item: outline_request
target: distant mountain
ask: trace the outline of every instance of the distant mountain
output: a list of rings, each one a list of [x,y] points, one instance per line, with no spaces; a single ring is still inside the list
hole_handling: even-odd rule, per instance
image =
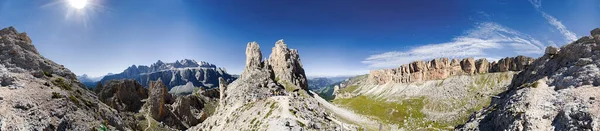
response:
[[[86,74],[84,74],[80,76],[77,76],[77,79],[86,86],[86,87],[92,89],[90,88],[95,88],[95,87],[97,84],[104,76],[95,77],[91,77]],[[110,74],[106,74],[108,75],[112,75],[112,73],[108,73]]]
[[[308,79],[308,86],[309,90],[311,90],[315,91],[325,87],[330,86],[334,84],[342,81],[349,78],[350,77],[315,77],[317,78],[312,78]]]
[[[173,63],[165,63],[160,60],[150,66],[139,65],[141,66],[132,65],[121,73],[106,76],[99,81],[104,83],[110,80],[121,79],[134,79],[140,83],[144,87],[148,87],[149,81],[155,81],[159,79],[166,85],[169,90],[174,90],[181,91],[178,87],[183,87],[190,88],[191,85],[194,88],[199,88],[201,87],[207,89],[218,87],[218,78],[222,77],[229,82],[235,80],[235,77],[227,73],[225,70],[207,62],[197,62],[194,60],[185,59],[183,60],[178,60]],[[183,94],[188,93],[192,93],[190,92],[183,92]],[[185,89],[186,91],[190,91],[190,89]]]

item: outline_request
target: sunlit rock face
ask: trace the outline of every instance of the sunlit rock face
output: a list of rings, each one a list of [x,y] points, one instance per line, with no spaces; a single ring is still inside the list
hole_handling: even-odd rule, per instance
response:
[[[439,58],[428,61],[415,61],[408,64],[404,64],[397,68],[390,69],[372,70],[369,75],[368,81],[374,84],[399,83],[404,83],[421,82],[429,80],[438,80],[447,78],[451,76],[464,75],[472,75],[476,74],[500,72],[513,71],[520,71],[524,69],[535,59],[523,56],[518,56],[516,57],[509,57],[498,60],[498,62],[488,62],[485,58],[476,60],[472,58],[466,58],[461,60],[457,59]]]
[[[275,47],[273,47],[272,52],[269,58],[269,65],[272,67],[276,77],[277,78],[282,81],[286,81],[297,86],[307,90],[308,88],[307,80],[304,69],[303,69],[297,49],[289,49],[282,39],[276,42]]]
[[[262,59],[262,54],[260,50],[260,46],[255,42],[250,42],[247,44],[246,53],[246,63],[244,72],[260,68],[263,66]]]

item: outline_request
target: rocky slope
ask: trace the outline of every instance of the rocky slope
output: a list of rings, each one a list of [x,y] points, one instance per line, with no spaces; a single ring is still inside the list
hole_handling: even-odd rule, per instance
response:
[[[140,83],[144,87],[148,87],[148,83],[151,81],[155,81],[159,79],[166,85],[169,90],[173,90],[174,93],[191,94],[194,89],[201,87],[208,89],[218,87],[219,82],[217,78],[222,77],[229,82],[235,79],[222,68],[217,68],[215,65],[204,62],[199,63],[193,60],[184,59],[186,60],[179,60],[173,63],[165,63],[160,60],[150,66],[142,66],[144,65],[136,66],[134,65],[128,68],[121,73],[112,75],[107,75],[100,81],[104,83],[110,80],[127,79],[134,79]]]
[[[322,108],[315,98],[311,97],[304,89],[306,87],[296,86],[302,84],[305,75],[302,70],[299,59],[286,59],[290,63],[296,63],[296,69],[282,69],[278,71],[274,71],[274,67],[271,62],[278,63],[276,58],[285,58],[290,54],[282,53],[277,53],[271,54],[272,59],[261,61],[262,56],[259,45],[254,42],[249,42],[246,51],[246,67],[240,78],[228,85],[223,94],[220,104],[217,109],[219,112],[210,117],[204,122],[189,130],[295,130],[329,130],[340,129],[339,122]],[[287,45],[283,44],[282,41],[278,41],[275,48],[282,48],[287,49]],[[280,77],[279,82],[276,76],[291,76],[291,81],[285,77]],[[292,82],[298,82],[293,85]],[[282,62],[277,65],[281,66]]]
[[[107,126],[110,128],[122,130],[128,126],[123,124],[121,116],[117,114],[115,110],[99,101],[93,93],[84,88],[83,84],[77,80],[75,75],[63,66],[56,63],[41,56],[32,44],[32,40],[28,37],[26,33],[19,33],[14,27],[11,27],[0,30],[0,130],[83,130],[98,129],[102,126]]]
[[[408,64],[402,65],[398,68],[390,69],[372,70],[369,75],[369,81],[375,84],[398,83],[406,83],[421,82],[429,80],[438,80],[447,78],[451,76],[479,74],[512,71],[521,71],[531,63],[534,59],[529,57],[521,56],[511,57],[504,58],[496,62],[488,62],[485,58],[476,60],[472,58],[466,58],[461,60],[455,59],[450,60],[447,58],[439,58],[429,61],[415,61]]]
[[[472,116],[468,123],[456,130],[600,130],[600,107],[598,103],[600,88],[597,87],[600,85],[600,54],[600,27],[591,31],[591,36],[586,36],[560,48],[548,47],[545,54],[536,60],[528,67],[523,71],[514,77],[509,90],[500,95],[498,99],[494,99],[490,106]]]

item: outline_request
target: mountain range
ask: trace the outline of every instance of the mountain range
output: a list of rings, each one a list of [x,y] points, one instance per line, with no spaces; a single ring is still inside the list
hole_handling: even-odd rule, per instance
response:
[[[148,87],[148,83],[151,81],[161,80],[172,93],[183,94],[191,94],[193,90],[198,88],[209,89],[217,87],[219,83],[218,78],[221,77],[230,82],[236,79],[235,77],[227,73],[225,69],[217,67],[214,65],[204,61],[198,62],[188,59],[178,60],[172,63],[165,63],[159,60],[149,66],[139,65],[140,66],[133,65],[124,70],[123,72],[116,74],[104,76],[100,81],[101,83],[105,83],[111,80],[128,79],[133,79],[139,82],[144,87]]]
[[[194,130],[295,130],[456,130],[461,131],[484,130],[600,130],[600,108],[599,104],[600,80],[600,27],[591,31],[591,36],[585,36],[560,48],[550,46],[546,48],[543,56],[536,58],[523,56],[507,57],[496,62],[489,62],[485,59],[464,58],[460,59],[438,58],[427,61],[415,61],[395,68],[372,70],[369,74],[352,77],[337,82],[328,78],[307,79],[298,50],[289,48],[283,40],[276,41],[268,58],[264,59],[258,42],[249,42],[246,47],[246,60],[243,72],[237,77],[228,74],[224,69],[208,63],[185,59],[169,63],[157,62],[149,66],[131,66],[121,73],[105,76],[93,90],[86,88],[82,82],[94,81],[85,75],[78,77],[68,69],[40,55],[28,35],[10,27],[0,30],[0,130]]]

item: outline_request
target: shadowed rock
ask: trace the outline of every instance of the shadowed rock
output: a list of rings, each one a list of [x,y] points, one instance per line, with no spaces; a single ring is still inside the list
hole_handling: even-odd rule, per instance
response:
[[[167,89],[165,85],[163,84],[161,80],[156,81],[150,82],[149,87],[149,95],[148,99],[147,104],[149,104],[149,109],[151,117],[158,121],[161,121],[165,119],[168,115],[169,111],[166,105],[167,104],[171,103],[172,98],[171,94],[169,94]]]
[[[133,80],[114,80],[109,82],[100,88],[102,89],[97,93],[99,100],[115,109],[120,111],[137,112],[141,108],[144,103],[140,100],[148,98],[148,90],[142,87],[137,81]]]

